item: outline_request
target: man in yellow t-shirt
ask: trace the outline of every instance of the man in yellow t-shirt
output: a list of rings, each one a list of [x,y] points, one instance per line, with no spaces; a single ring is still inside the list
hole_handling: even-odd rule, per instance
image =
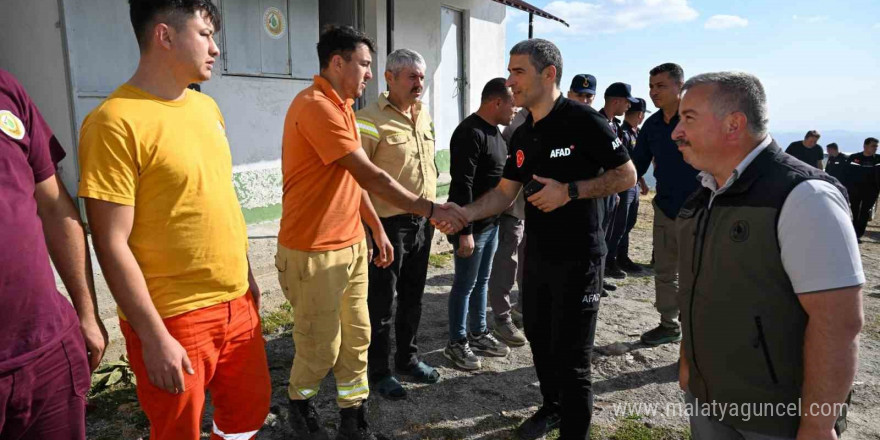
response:
[[[81,181],[78,194],[85,199],[96,251],[109,286],[120,310],[121,326],[132,368],[137,378],[139,402],[151,423],[150,439],[194,440],[200,438],[200,422],[206,390],[210,390],[215,408],[212,439],[254,437],[268,414],[271,386],[259,320],[260,291],[251,275],[247,258],[247,231],[232,183],[231,156],[222,115],[212,98],[186,88],[188,84],[209,79],[218,50],[212,35],[219,26],[217,8],[208,0],[201,0],[193,6],[173,6],[171,1],[131,1],[132,22],[142,54],[135,76],[110,95],[83,122],[80,143]]]

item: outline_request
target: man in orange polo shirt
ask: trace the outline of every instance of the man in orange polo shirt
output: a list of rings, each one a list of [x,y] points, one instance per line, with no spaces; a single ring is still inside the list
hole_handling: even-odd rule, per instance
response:
[[[121,312],[121,328],[137,384],[138,399],[151,424],[150,440],[199,440],[202,413],[208,389],[215,409],[211,439],[253,439],[268,415],[271,386],[258,313],[260,292],[250,272],[247,257],[247,231],[232,183],[232,164],[224,120],[215,102],[207,96],[186,88],[188,84],[209,80],[219,51],[212,37],[220,23],[217,9],[210,0],[131,0],[131,21],[142,53],[136,73],[87,116],[81,129],[80,150],[81,180],[78,194],[84,198],[96,250],[105,277]]]
[[[367,352],[370,340],[370,324],[367,304],[368,254],[362,219],[368,224],[378,248],[375,264],[387,267],[393,258],[391,245],[365,190],[407,212],[464,227],[463,212],[455,205],[439,206],[406,190],[394,179],[371,162],[362,148],[352,104],[363,92],[372,75],[370,71],[374,43],[362,32],[346,26],[328,28],[320,37],[317,49],[321,70],[314,78],[314,84],[297,95],[287,113],[282,144],[283,210],[276,263],[282,288],[294,310],[294,339],[296,350],[289,382],[290,424],[301,438],[326,438],[313,403],[323,379],[332,368],[336,381],[341,418],[337,439],[374,439],[365,418],[364,404],[369,394],[367,376]]]

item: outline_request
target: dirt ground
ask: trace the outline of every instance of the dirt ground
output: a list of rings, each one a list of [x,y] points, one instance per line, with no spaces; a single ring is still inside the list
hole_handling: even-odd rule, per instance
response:
[[[528,346],[514,349],[507,358],[483,358],[483,369],[472,373],[456,369],[441,355],[447,339],[447,301],[453,275],[450,258],[441,255],[450,250],[444,239],[435,247],[428,279],[419,338],[424,361],[440,369],[441,381],[431,386],[403,382],[410,395],[405,401],[391,402],[374,395],[369,398],[369,418],[373,427],[393,439],[515,439],[513,429],[537,408],[541,400]],[[666,405],[684,402],[677,383],[678,343],[651,348],[638,342],[640,333],[657,325],[659,318],[654,309],[653,273],[646,267],[643,275],[617,282],[619,289],[601,303],[592,374],[595,397],[592,439],[687,439],[687,419],[679,414],[665,414]],[[289,325],[283,325],[287,315],[274,268],[276,222],[250,227],[250,260],[264,293],[264,327],[268,327],[266,346],[273,383],[272,410],[258,438],[269,440],[293,438],[286,422],[286,387],[294,350]],[[864,290],[866,324],[862,334],[859,368],[845,439],[880,439],[880,254],[880,219],[872,224],[861,248],[867,280]],[[138,408],[131,385],[124,384],[93,394],[88,419],[89,439],[147,439],[148,423]],[[639,264],[650,261],[652,211],[649,199],[643,196],[638,223],[632,235],[631,255]],[[338,421],[332,374],[324,382],[316,401],[322,420],[332,434]],[[98,276],[102,314],[115,338],[107,359],[116,359],[125,350],[119,336],[113,305],[102,278]],[[620,405],[656,404],[660,412],[652,415],[646,406],[627,412]],[[211,425],[209,407],[202,427],[207,438]]]

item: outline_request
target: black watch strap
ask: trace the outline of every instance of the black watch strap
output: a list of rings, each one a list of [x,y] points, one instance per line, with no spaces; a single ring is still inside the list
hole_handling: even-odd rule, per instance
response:
[[[570,182],[568,185],[568,193],[569,197],[571,200],[575,200],[579,198],[578,186],[577,186],[576,182]]]

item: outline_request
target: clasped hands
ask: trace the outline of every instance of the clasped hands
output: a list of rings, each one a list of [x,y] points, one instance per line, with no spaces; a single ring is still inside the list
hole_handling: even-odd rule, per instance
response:
[[[467,213],[465,209],[453,202],[446,202],[448,203],[434,205],[433,213],[430,219],[432,225],[443,233],[449,235],[457,233],[467,225],[470,221]]]

